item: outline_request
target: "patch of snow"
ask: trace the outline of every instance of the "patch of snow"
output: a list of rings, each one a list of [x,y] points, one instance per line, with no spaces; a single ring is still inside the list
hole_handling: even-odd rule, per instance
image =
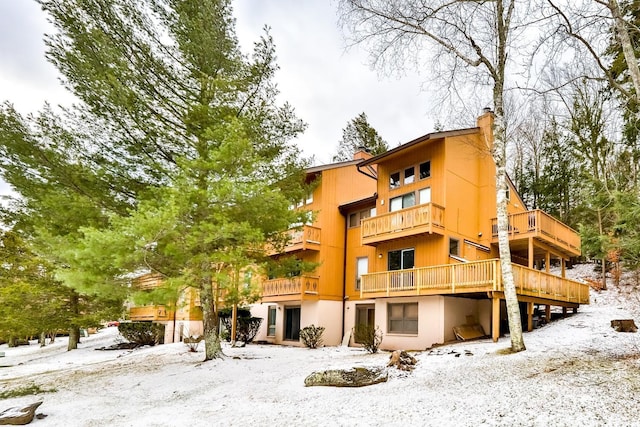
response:
[[[509,337],[504,337],[496,344],[488,339],[446,345],[412,354],[419,360],[413,373],[391,369],[388,382],[360,388],[304,387],[304,378],[314,371],[351,368],[355,366],[378,367],[385,366],[391,353],[367,354],[363,349],[344,347],[326,347],[314,350],[294,347],[252,344],[240,349],[224,345],[225,358],[203,363],[203,344],[197,353],[189,352],[185,344],[170,344],[133,350],[99,351],[94,349],[112,344],[119,339],[116,328],[109,328],[82,340],[78,350],[66,352],[66,338],[58,338],[54,345],[41,348],[36,345],[14,348],[0,347],[6,354],[0,363],[0,385],[0,391],[31,384],[58,391],[37,396],[27,396],[1,401],[0,410],[44,400],[38,411],[49,416],[32,422],[37,426],[177,426],[243,425],[362,426],[415,425],[438,426],[529,426],[598,425],[629,426],[638,424],[637,396],[640,391],[640,341],[638,333],[617,333],[610,326],[610,319],[632,318],[634,298],[622,298],[630,290],[616,288],[610,281],[609,291],[591,292],[591,305],[581,307],[578,313],[550,323],[524,336],[527,351],[508,355]],[[591,273],[593,266],[567,269],[567,276],[577,279]]]

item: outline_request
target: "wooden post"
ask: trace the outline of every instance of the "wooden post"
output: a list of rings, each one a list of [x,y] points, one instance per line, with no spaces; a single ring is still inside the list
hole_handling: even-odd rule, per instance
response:
[[[551,305],[546,305],[545,308],[545,316],[547,324],[551,319]]]
[[[492,302],[492,338],[494,342],[498,341],[500,334],[500,299],[494,296],[493,295]]]
[[[527,305],[527,313],[528,325],[527,329],[530,333],[533,329],[533,321],[534,303],[532,302],[528,302]]]
[[[534,255],[533,238],[529,236],[528,243],[528,267],[533,270],[534,264]]]
[[[550,253],[547,249],[545,256],[545,270],[548,274],[550,271]]]
[[[562,314],[563,318],[566,317],[567,313],[567,307],[562,307]]]
[[[563,278],[567,277],[565,276],[566,272],[565,259],[561,257],[561,277]]]

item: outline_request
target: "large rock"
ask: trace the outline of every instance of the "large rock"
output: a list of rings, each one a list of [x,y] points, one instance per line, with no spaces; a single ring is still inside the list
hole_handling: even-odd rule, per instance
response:
[[[390,367],[394,366],[400,370],[409,371],[413,370],[418,360],[403,350],[396,350],[390,355],[390,360],[387,365]]]
[[[371,385],[387,381],[388,374],[385,368],[374,368],[354,367],[354,368],[343,370],[328,370],[319,372],[315,372],[309,375],[305,380],[305,386],[324,386],[347,387],[359,387]]]
[[[25,425],[30,423],[34,418],[36,409],[42,404],[42,401],[31,404],[25,407],[13,407],[0,412],[0,425]]]
[[[617,319],[615,320],[611,320],[611,327],[618,332],[637,332],[638,329],[633,319]]]

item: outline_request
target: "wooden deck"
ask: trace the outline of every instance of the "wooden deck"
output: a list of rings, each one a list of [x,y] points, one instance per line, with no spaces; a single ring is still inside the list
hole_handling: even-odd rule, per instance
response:
[[[578,232],[540,210],[533,210],[531,211],[509,215],[509,237],[511,244],[513,250],[518,250],[517,241],[521,242],[522,250],[525,246],[527,241],[530,237],[547,244],[573,256],[579,256],[581,253],[581,240]],[[497,243],[497,220],[495,217],[492,221],[492,231],[493,243]]]
[[[262,301],[269,302],[310,299],[317,299],[319,290],[319,277],[307,275],[303,275],[289,278],[278,278],[264,281],[262,285],[263,290],[262,295]]]
[[[392,212],[381,214],[374,217],[363,219],[361,223],[361,237],[363,245],[374,245],[389,240],[414,235],[426,233],[444,233],[444,208],[438,205],[432,203],[428,203]]]
[[[499,259],[454,264],[366,274],[362,275],[361,290],[361,298],[368,298],[425,295],[455,295],[494,292],[500,293],[504,290],[501,276]],[[589,286],[579,282],[514,264],[513,269],[518,296],[524,300],[534,299],[540,302],[568,306],[575,306],[589,303]]]
[[[321,229],[313,226],[306,225],[299,229],[291,229],[286,232],[289,239],[287,243],[282,250],[276,250],[274,247],[268,250],[269,255],[276,255],[282,253],[287,253],[305,250],[310,250],[319,251],[321,244]]]
[[[131,307],[129,312],[130,320],[133,321],[163,321],[172,319],[173,315],[173,311],[169,310],[163,305],[155,305],[151,306],[141,306]]]

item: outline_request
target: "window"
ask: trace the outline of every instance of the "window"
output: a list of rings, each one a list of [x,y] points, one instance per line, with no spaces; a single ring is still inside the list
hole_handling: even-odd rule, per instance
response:
[[[309,193],[307,196],[305,203],[307,204],[311,204],[313,201],[313,193]]]
[[[397,270],[410,269],[414,267],[414,256],[415,252],[414,248],[405,249],[392,251],[388,251],[388,270]]]
[[[431,202],[431,191],[430,186],[426,188],[420,189],[418,192],[419,200],[419,204],[426,204]]]
[[[390,187],[391,189],[398,188],[400,185],[400,172],[395,172],[390,175]]]
[[[373,216],[375,209],[367,209],[357,212],[353,213],[349,215],[349,228],[360,226],[362,220],[369,217]]]
[[[409,184],[414,182],[415,172],[414,173],[414,168],[413,166],[409,168],[407,168],[405,169],[404,174],[404,185]]]
[[[388,304],[388,333],[405,334],[418,334],[418,303],[417,303]]]
[[[274,337],[275,337],[276,331],[276,306],[269,306],[268,311],[268,327],[267,336]]]
[[[450,255],[459,256],[460,254],[459,245],[459,241],[458,239],[450,238],[449,241],[449,253]]]
[[[360,291],[361,277],[362,275],[368,273],[368,258],[366,257],[361,257],[356,259],[356,285],[355,289]]]
[[[430,161],[429,161],[419,164],[420,176],[419,178],[422,179],[429,178],[431,170],[430,169]]]
[[[415,205],[415,193],[411,192],[413,193],[409,193],[390,199],[390,211],[392,212],[411,207]]]

